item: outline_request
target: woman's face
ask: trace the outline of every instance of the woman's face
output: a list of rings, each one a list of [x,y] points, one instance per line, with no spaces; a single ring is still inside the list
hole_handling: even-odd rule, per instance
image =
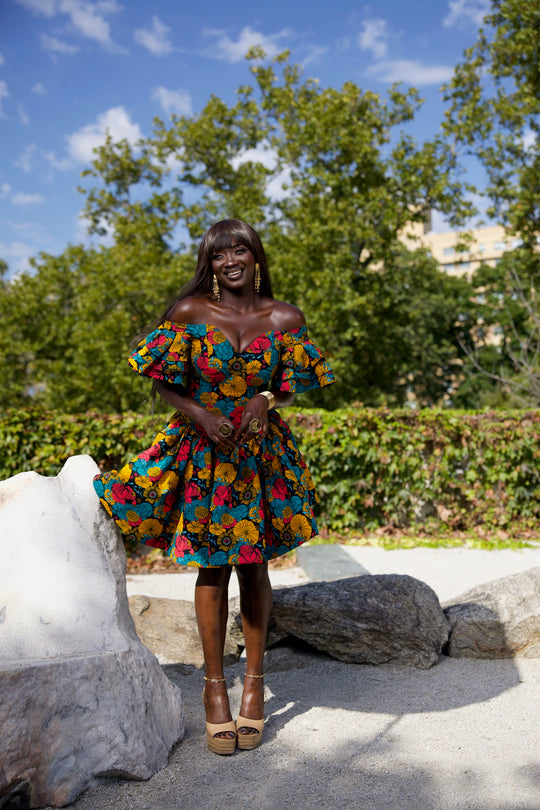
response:
[[[253,279],[255,263],[255,257],[248,247],[240,243],[233,243],[228,247],[214,253],[212,257],[212,269],[218,280],[220,287],[236,291],[240,290],[249,285],[253,285]]]

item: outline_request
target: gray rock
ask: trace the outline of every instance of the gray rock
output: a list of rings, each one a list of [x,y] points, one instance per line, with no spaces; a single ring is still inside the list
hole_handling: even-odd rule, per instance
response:
[[[130,611],[134,620],[136,632],[143,644],[156,655],[161,664],[176,664],[180,663],[200,668],[204,666],[204,661],[193,602],[137,595],[129,598]],[[224,658],[226,667],[237,662],[240,654],[238,643],[227,635]]]
[[[429,586],[409,576],[395,575],[376,575],[349,578],[327,582],[311,583],[294,587],[275,590],[269,632],[269,644],[274,644],[289,637],[299,639],[339,660],[346,662],[376,664],[389,663],[427,668],[435,664],[448,637],[448,624],[435,593]]]
[[[99,505],[91,480],[99,469],[88,455],[71,458],[56,478],[45,478],[29,472],[0,483],[0,651],[0,806],[18,801],[25,807],[64,806],[104,776],[115,775],[145,780],[166,765],[171,746],[183,736],[183,714],[180,690],[167,679],[155,657],[139,641],[129,612],[125,583],[125,551],[115,526]]]
[[[448,654],[454,657],[493,658],[508,658],[517,657],[540,658],[540,566],[525,572],[502,578],[472,589],[444,606],[451,629]]]

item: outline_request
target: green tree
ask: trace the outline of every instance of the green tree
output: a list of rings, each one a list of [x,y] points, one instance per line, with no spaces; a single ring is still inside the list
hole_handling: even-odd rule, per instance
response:
[[[230,105],[213,96],[198,115],[173,118],[169,124],[157,119],[153,134],[135,147],[107,142],[86,174],[98,183],[87,192],[87,213],[95,230],[105,227],[113,229],[117,245],[129,243],[146,229],[169,245],[170,252],[192,251],[206,228],[216,219],[233,216],[247,220],[258,229],[268,250],[277,295],[304,308],[314,336],[326,349],[339,377],[331,398],[334,405],[357,397],[370,404],[382,401],[398,404],[411,392],[421,401],[436,401],[449,383],[448,373],[457,352],[452,296],[446,296],[441,318],[442,291],[452,286],[422,254],[405,254],[398,237],[408,222],[423,220],[426,209],[435,205],[448,213],[453,210],[461,188],[448,182],[449,149],[439,141],[419,146],[401,130],[412,119],[421,102],[416,91],[392,87],[386,100],[349,82],[340,89],[322,88],[316,80],[303,78],[299,67],[290,64],[286,53],[267,64],[260,62],[262,52],[252,52],[254,85],[239,88],[236,101]],[[176,246],[172,240],[180,224],[187,245]]]
[[[443,128],[447,142],[456,155],[456,166],[462,164],[464,158],[475,158],[484,170],[487,181],[485,189],[476,188],[490,202],[486,212],[522,241],[519,249],[508,255],[495,270],[483,266],[473,281],[480,295],[475,346],[468,348],[469,368],[474,377],[461,387],[461,394],[465,393],[491,397],[495,396],[504,402],[516,400],[523,404],[539,404],[540,314],[537,291],[540,280],[540,258],[538,252],[540,236],[540,5],[538,0],[524,3],[519,0],[492,0],[490,13],[486,15],[475,44],[465,52],[463,61],[457,66],[452,80],[445,89],[445,98],[449,104]]]

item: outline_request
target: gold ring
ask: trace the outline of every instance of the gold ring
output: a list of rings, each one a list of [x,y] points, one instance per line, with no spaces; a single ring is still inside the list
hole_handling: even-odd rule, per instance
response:
[[[229,424],[225,423],[221,423],[218,427],[218,432],[223,438],[227,438],[228,437],[232,434],[233,430],[232,426]]]
[[[261,432],[263,426],[261,420],[257,418],[255,418],[251,420],[249,424],[249,428],[252,433],[257,434]]]

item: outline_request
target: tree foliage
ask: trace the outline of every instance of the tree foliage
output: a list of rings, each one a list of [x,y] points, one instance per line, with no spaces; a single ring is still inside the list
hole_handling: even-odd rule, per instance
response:
[[[341,89],[323,88],[290,63],[286,53],[268,63],[258,49],[251,53],[253,85],[240,87],[232,104],[212,96],[199,114],[155,121],[153,133],[135,146],[108,139],[84,175],[87,180],[85,213],[93,233],[113,233],[114,246],[95,250],[71,246],[59,257],[41,256],[33,277],[21,277],[3,290],[0,308],[17,339],[10,358],[17,380],[3,401],[22,403],[30,397],[53,407],[76,410],[91,407],[111,410],[138,406],[141,384],[131,379],[124,360],[129,341],[160,313],[166,302],[194,269],[194,251],[203,233],[217,218],[238,217],[255,225],[267,247],[277,296],[300,306],[305,311],[313,337],[324,347],[339,377],[332,396],[333,406],[356,399],[368,404],[401,404],[412,394],[421,405],[442,401],[452,383],[460,350],[456,328],[458,313],[467,306],[467,283],[446,277],[423,251],[407,252],[400,242],[400,233],[409,222],[422,220],[433,205],[448,213],[454,210],[460,187],[449,180],[449,148],[439,141],[418,145],[403,130],[421,103],[416,91],[392,87],[385,99],[348,81]],[[309,401],[329,403],[315,392]]]
[[[519,234],[531,251],[535,248],[540,229],[540,5],[537,0],[492,0],[491,11],[486,17],[474,45],[466,51],[462,62],[456,67],[453,79],[446,88],[445,97],[449,104],[443,127],[449,144],[457,153],[474,156],[480,161],[488,180],[484,195],[491,201],[487,214],[498,220],[511,232]]]

